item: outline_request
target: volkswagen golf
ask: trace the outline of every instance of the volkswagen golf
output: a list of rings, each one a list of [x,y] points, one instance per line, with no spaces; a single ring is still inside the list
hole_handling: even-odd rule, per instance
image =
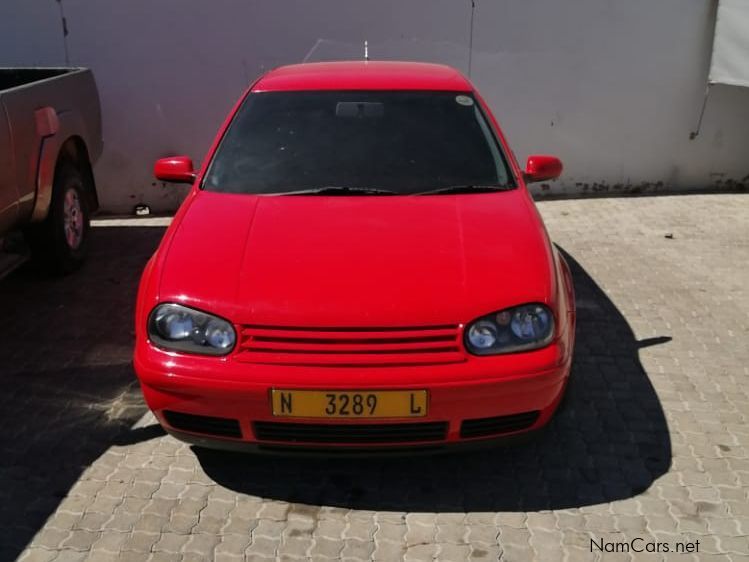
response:
[[[491,440],[538,429],[549,422],[563,395],[570,371],[575,329],[574,295],[568,265],[550,240],[527,187],[529,183],[554,179],[562,172],[562,163],[553,156],[534,155],[521,170],[490,108],[467,78],[448,66],[420,63],[364,61],[304,64],[280,67],[259,78],[239,101],[220,130],[199,171],[185,155],[158,160],[154,173],[159,180],[193,185],[143,274],[137,299],[134,363],[147,404],[167,431],[190,443],[227,448],[318,448],[379,449],[430,447]]]

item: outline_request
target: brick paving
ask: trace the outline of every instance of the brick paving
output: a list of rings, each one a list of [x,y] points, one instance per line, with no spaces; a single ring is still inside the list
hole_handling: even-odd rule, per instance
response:
[[[292,458],[228,454],[193,449],[163,434],[145,409],[130,366],[133,300],[140,271],[164,231],[154,226],[95,228],[91,260],[81,272],[61,280],[45,278],[27,267],[0,281],[0,425],[0,560],[299,560],[640,560],[749,560],[749,290],[749,195],[723,194],[642,198],[550,201],[538,204],[554,240],[571,259],[579,302],[579,329],[576,362],[567,403],[546,432],[533,441],[485,451],[434,457],[339,458]],[[638,549],[649,543],[699,542],[698,554],[591,553],[591,541],[614,543],[634,540]]]

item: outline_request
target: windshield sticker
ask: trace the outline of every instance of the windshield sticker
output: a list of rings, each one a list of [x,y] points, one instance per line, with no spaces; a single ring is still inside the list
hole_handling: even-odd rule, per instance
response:
[[[471,97],[463,95],[458,95],[455,99],[458,104],[465,106],[471,106],[475,103]]]

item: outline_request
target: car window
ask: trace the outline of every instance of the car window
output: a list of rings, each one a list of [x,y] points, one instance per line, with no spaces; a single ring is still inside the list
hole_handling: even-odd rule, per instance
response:
[[[406,194],[445,187],[468,185],[493,185],[510,188],[513,184],[505,158],[476,100],[469,94],[452,92],[400,91],[298,91],[251,93],[242,105],[221,142],[206,175],[204,189],[223,192],[261,194],[272,194],[328,187],[381,189]]]

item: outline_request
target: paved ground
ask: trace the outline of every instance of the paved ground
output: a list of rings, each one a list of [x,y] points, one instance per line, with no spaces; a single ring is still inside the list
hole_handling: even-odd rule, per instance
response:
[[[493,560],[625,560],[628,554],[591,552],[591,543],[632,541],[637,549],[656,543],[691,543],[701,560],[749,559],[749,290],[749,195],[694,196],[549,202],[539,204],[553,238],[571,259],[579,301],[579,345],[567,407],[537,441],[491,451],[434,458],[296,459],[219,454],[192,449],[163,434],[147,415],[130,368],[132,306],[139,272],[164,231],[156,226],[96,228],[92,259],[83,271],[62,280],[46,280],[26,268],[0,282],[0,459],[0,560],[108,560],[219,560],[278,558]],[[690,560],[696,555],[659,553],[648,558]]]

